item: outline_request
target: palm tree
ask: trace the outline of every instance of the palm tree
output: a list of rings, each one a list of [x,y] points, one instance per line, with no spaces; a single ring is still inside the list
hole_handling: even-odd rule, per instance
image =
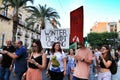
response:
[[[50,21],[50,22],[53,26],[57,26],[58,25],[53,25],[55,24],[51,23],[52,19],[54,19],[54,22],[60,26],[59,20],[58,22],[57,19],[61,18],[60,17],[56,11],[56,10],[50,7],[47,8],[46,5],[42,6],[41,7],[40,3],[38,7],[30,6],[26,7],[27,10],[29,10],[27,11],[31,13],[31,16],[30,17],[26,19],[26,22],[29,24],[27,25],[28,27],[32,25],[33,27],[36,23],[42,26],[41,27],[40,29],[45,29],[45,22],[46,20]]]
[[[33,3],[34,0],[2,0],[2,2],[5,6],[4,5],[5,10],[7,6],[8,8],[10,6],[14,9],[13,20],[13,32],[12,30],[13,34],[12,40],[14,43],[16,39],[15,38],[17,30],[18,20],[18,16],[19,10],[20,8],[24,8],[25,7],[27,2],[29,2]],[[5,4],[5,3],[6,3],[7,4]]]

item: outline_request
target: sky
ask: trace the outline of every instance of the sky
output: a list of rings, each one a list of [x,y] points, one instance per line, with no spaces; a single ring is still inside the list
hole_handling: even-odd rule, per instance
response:
[[[37,6],[38,4],[43,5],[45,5],[46,3],[47,7],[51,7],[55,9],[58,13],[60,16],[59,23],[60,21],[61,27],[62,28],[70,28],[70,12],[82,6],[83,6],[84,10],[84,37],[88,35],[87,34],[91,31],[90,30],[95,23],[98,22],[118,22],[120,19],[120,0],[35,0],[34,5]]]

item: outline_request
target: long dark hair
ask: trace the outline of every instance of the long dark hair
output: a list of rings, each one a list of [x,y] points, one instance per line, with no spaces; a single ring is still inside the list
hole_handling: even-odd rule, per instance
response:
[[[109,46],[105,45],[101,46],[104,47],[108,50],[107,56],[106,54],[105,59],[106,61],[108,58],[112,58],[111,53]]]
[[[41,42],[39,39],[35,39],[34,41],[33,39],[33,43],[37,44],[38,48],[37,46],[38,52],[39,54],[43,49]],[[33,45],[32,44],[32,46],[33,46]]]
[[[70,54],[70,50],[72,49],[74,53],[73,53],[75,56],[75,49],[74,48],[70,48],[69,51],[69,56]]]
[[[59,50],[58,51],[62,53],[62,50],[59,42],[54,42],[51,49],[51,53],[54,54],[55,50],[55,48],[54,48],[56,44],[59,44]]]

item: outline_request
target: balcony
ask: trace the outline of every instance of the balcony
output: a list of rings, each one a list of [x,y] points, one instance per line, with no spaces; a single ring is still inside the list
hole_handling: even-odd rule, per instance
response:
[[[26,38],[29,38],[29,34],[27,32],[25,35]]]
[[[31,28],[31,31],[34,32],[35,32],[35,29]]]
[[[25,22],[21,20],[19,20],[18,24],[23,27],[25,26]]]
[[[0,12],[0,17],[1,17],[7,20],[11,20],[13,16],[12,15],[12,14],[7,13],[7,15],[5,11],[1,11],[3,12]]]
[[[26,40],[25,42],[25,46],[28,47],[29,45],[29,44]]]
[[[17,34],[17,35],[22,36],[24,34],[19,30]]]
[[[40,30],[36,30],[37,35],[38,34],[41,34],[41,31]]]
[[[35,39],[35,36],[33,35],[32,34],[31,39]]]

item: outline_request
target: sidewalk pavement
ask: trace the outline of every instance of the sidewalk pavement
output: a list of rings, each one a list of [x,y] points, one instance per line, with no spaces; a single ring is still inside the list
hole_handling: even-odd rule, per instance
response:
[[[115,75],[112,75],[112,80],[120,80],[120,61],[119,59],[117,72]],[[91,63],[90,70],[90,75],[89,80],[98,80],[96,76],[95,77],[94,68],[92,64]],[[46,75],[45,74],[46,70],[43,70],[43,74],[42,77],[43,75],[43,80],[49,80],[51,79],[48,79]],[[10,76],[10,80],[16,80],[16,79],[13,75],[13,71],[12,71]],[[65,75],[64,80],[68,80],[66,76]]]
[[[45,73],[46,73],[46,70],[43,70],[43,75],[42,73],[43,80],[51,80],[48,78],[47,77]],[[10,80],[16,80],[16,77],[13,76],[14,72],[12,71],[10,76]],[[67,80],[67,77],[65,75],[64,80]]]

